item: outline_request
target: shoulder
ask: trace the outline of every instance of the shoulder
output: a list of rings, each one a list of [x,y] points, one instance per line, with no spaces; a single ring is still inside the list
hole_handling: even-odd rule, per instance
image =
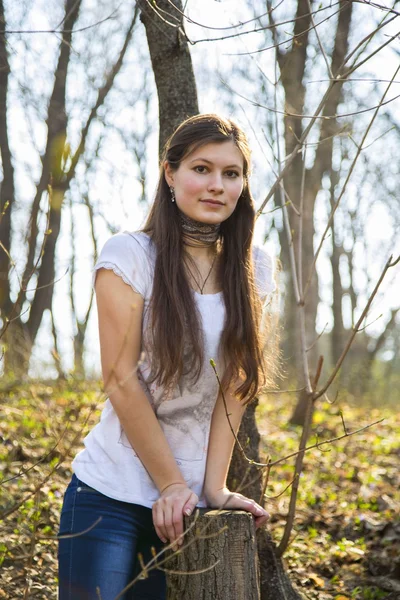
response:
[[[150,254],[153,244],[149,236],[145,233],[136,231],[130,232],[125,230],[112,235],[105,243],[101,251],[102,254],[106,250],[109,252],[121,252],[128,251],[131,253],[141,253]]]
[[[139,245],[146,252],[150,253],[154,251],[154,244],[151,238],[148,234],[141,231],[135,231],[131,232],[127,231],[124,231],[119,234],[126,237],[134,243]]]
[[[152,280],[152,270],[153,244],[149,236],[142,232],[136,232],[122,231],[113,235],[106,241],[101,250],[94,266],[93,283],[94,284],[96,271],[100,268],[104,268],[112,270],[136,291],[146,297],[148,295]]]
[[[273,292],[276,288],[274,276],[275,270],[275,262],[270,253],[266,249],[259,246],[253,245],[253,256],[254,266],[255,282],[262,298],[264,298],[269,294]]]

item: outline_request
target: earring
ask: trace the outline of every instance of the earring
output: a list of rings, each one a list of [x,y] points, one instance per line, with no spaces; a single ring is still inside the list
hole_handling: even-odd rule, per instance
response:
[[[173,187],[171,186],[170,185],[171,198],[172,202],[175,202],[176,198],[175,195],[175,191]]]

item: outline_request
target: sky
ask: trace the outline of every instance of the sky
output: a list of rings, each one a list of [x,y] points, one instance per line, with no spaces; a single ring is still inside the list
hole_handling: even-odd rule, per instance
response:
[[[264,132],[257,122],[257,115],[245,99],[236,97],[233,103],[227,102],[227,92],[217,73],[234,89],[250,99],[271,105],[273,100],[268,89],[262,98],[257,95],[257,84],[243,87],[238,67],[245,64],[256,72],[262,71],[267,79],[275,79],[271,51],[252,55],[246,62],[237,54],[256,50],[260,44],[256,33],[216,43],[199,42],[190,46],[198,85],[201,112],[219,112],[235,118],[248,134],[253,151],[254,170],[252,185],[258,206],[269,189],[271,173],[265,158]],[[107,168],[101,165],[86,177],[91,196],[100,215],[95,222],[100,249],[111,233],[104,221],[110,222],[115,230],[136,230],[143,222],[147,208],[136,201],[140,191],[134,162],[119,138],[110,134],[107,143]],[[71,210],[63,210],[62,234],[57,248],[59,281],[56,286],[54,307],[65,369],[70,368],[72,359],[71,344],[72,325],[69,317],[68,276],[64,276],[70,255]],[[26,131],[22,125],[26,108],[14,103],[10,116],[15,127],[13,141],[14,153],[24,157],[25,168],[18,170],[20,202],[19,223],[21,232],[25,232],[27,211],[22,208],[32,200],[33,181],[40,168],[39,157],[26,142]],[[91,243],[89,239],[86,207],[76,201],[73,208],[75,235],[78,241],[78,268],[75,284],[75,299],[79,314],[84,314],[90,295],[90,272],[93,260]],[[236,24],[252,16],[242,1],[188,0],[187,5],[188,15],[198,23],[215,28]],[[37,94],[49,94],[46,79],[38,75],[44,67],[50,70],[56,58],[57,38],[52,35],[39,35],[28,41],[35,53],[27,64],[22,44],[13,46],[13,59],[22,80],[24,70],[31,70],[30,76],[43,87]],[[69,133],[72,145],[78,138],[84,103],[94,97],[88,82],[89,74],[80,72],[77,66],[74,72],[70,103],[75,107]],[[48,334],[49,315],[45,315],[36,346],[30,372],[34,376],[43,374],[43,362],[52,363],[51,353],[52,342]],[[368,218],[366,231],[372,247],[389,233],[390,225],[385,208],[377,202]],[[58,18],[56,2],[53,13],[42,0],[38,0],[30,7],[29,24],[34,29],[53,27]],[[99,346],[97,332],[96,309],[91,314],[85,360],[89,370],[99,373]],[[398,61],[395,54],[389,49],[372,61],[369,68],[374,77],[390,79]],[[113,113],[114,122],[132,132],[131,122],[140,127],[141,105],[135,107],[133,102]],[[154,193],[157,175],[157,128],[146,142],[153,160],[147,167],[149,201]],[[126,3],[86,1],[86,22],[91,23],[94,15],[98,18],[109,13],[112,5],[130,14]],[[323,63],[311,76],[308,91],[311,104],[317,103],[323,89],[326,73]],[[207,29],[194,23],[186,23],[186,32],[192,41],[218,37],[230,30]],[[327,284],[327,294],[323,291],[318,317],[318,330],[331,320],[329,289]],[[33,138],[39,150],[43,147],[46,131],[43,121],[32,116]],[[119,88],[140,86],[141,81],[135,81],[135,74],[127,69],[119,79]],[[255,242],[263,245],[268,219],[257,220]],[[384,313],[393,296],[393,280],[387,293],[379,300],[377,310]],[[72,48],[77,56],[87,49],[86,38],[75,35]],[[317,202],[317,224],[326,222],[326,204],[322,196]],[[280,253],[276,233],[267,240],[265,246],[275,257]],[[93,54],[106,28],[90,32]],[[369,25],[362,12],[365,7],[358,7],[358,35]],[[328,255],[323,253],[321,257],[321,272],[329,285]],[[371,83],[361,82],[357,86],[358,92],[366,96],[371,92]],[[157,103],[152,99],[152,120],[157,121]],[[79,198],[84,189],[74,189],[73,198]],[[372,270],[377,275],[382,262],[380,259]],[[50,375],[56,373],[50,365],[44,371]],[[357,199],[357,189],[349,192]],[[145,53],[147,49],[143,43],[140,51]],[[240,29],[252,29],[252,23]],[[109,49],[105,47],[105,62]],[[326,36],[323,44],[330,44]],[[379,320],[374,327],[379,331]]]

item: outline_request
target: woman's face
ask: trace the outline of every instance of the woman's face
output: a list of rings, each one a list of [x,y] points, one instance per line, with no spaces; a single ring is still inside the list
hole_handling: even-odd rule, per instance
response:
[[[189,217],[198,221],[211,224],[219,223],[225,220],[233,213],[243,188],[244,178],[243,171],[244,165],[243,156],[233,141],[229,140],[225,142],[205,144],[191,153],[181,162],[179,167],[176,171],[172,170],[167,161],[164,163],[165,175],[168,185],[174,187],[177,205],[179,209]]]

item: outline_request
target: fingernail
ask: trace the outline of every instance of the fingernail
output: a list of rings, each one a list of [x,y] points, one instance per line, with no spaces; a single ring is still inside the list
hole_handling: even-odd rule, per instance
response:
[[[185,514],[188,516],[190,516],[191,512],[192,512],[190,508],[188,508],[185,510]]]

